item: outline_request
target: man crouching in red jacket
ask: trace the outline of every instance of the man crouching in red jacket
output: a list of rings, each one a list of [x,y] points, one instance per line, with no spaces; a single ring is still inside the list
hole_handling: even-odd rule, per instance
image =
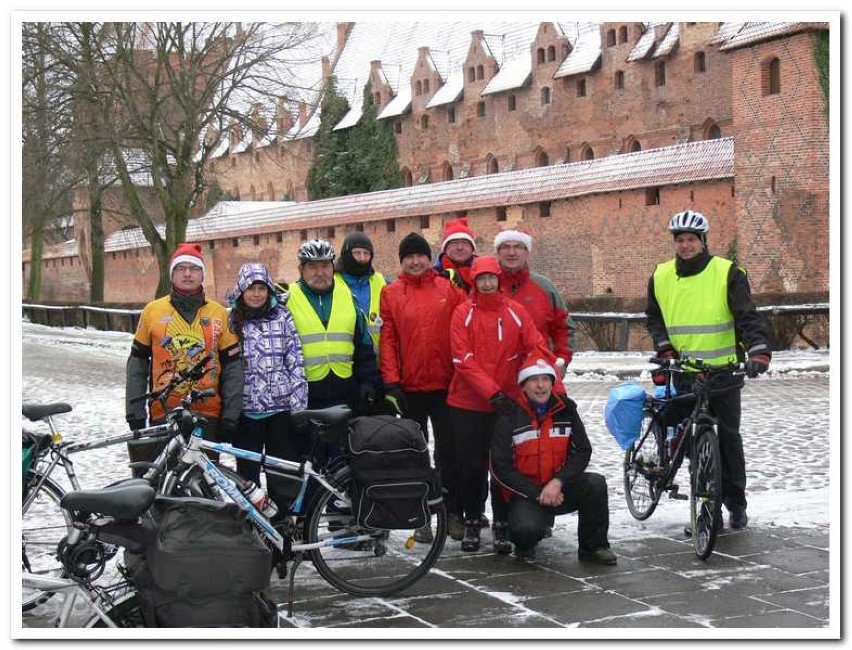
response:
[[[593,451],[574,401],[553,391],[556,372],[545,360],[539,359],[521,369],[518,379],[523,395],[512,412],[498,417],[490,448],[491,473],[503,487],[508,504],[508,537],[515,546],[515,557],[524,560],[534,559],[535,546],[545,535],[546,528],[552,526],[556,515],[578,512],[579,559],[610,565],[617,564],[617,558],[610,549],[607,537],[609,524],[608,498],[606,480],[599,474],[585,471]]]

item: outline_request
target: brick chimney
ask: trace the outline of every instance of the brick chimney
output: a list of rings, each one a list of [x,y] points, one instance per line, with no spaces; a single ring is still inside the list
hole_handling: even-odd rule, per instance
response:
[[[339,53],[344,48],[349,31],[354,24],[353,22],[340,22],[336,24],[337,33],[336,48]]]

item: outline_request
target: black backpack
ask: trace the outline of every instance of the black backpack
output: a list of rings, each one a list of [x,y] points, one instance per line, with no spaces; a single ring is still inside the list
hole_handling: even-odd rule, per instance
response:
[[[350,422],[347,451],[353,478],[353,507],[358,525],[376,529],[416,529],[427,525],[430,520],[430,504],[441,502],[442,495],[438,473],[431,465],[426,439],[416,421],[387,415],[357,417]]]
[[[146,627],[277,627],[277,608],[261,592],[269,586],[272,567],[272,553],[256,536],[246,518],[246,513],[235,504],[197,498],[181,498],[159,497],[151,509],[157,528],[155,538],[143,554],[125,554],[125,562],[138,594]]]

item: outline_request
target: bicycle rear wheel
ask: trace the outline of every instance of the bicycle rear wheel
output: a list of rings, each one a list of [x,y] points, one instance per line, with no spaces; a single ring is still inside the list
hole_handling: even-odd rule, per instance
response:
[[[308,510],[306,534],[309,543],[370,533],[371,539],[334,546],[326,546],[310,551],[313,563],[322,577],[337,589],[356,596],[387,596],[403,590],[414,584],[430,570],[442,552],[447,532],[447,519],[444,504],[440,503],[431,509],[432,542],[427,544],[413,542],[414,529],[384,531],[360,528],[354,519],[349,502],[345,502],[323,488],[315,496]],[[341,491],[348,494],[352,479],[350,471],[347,466],[336,473],[333,482]]]
[[[22,572],[54,577],[65,577],[65,571],[57,556],[58,546],[71,530],[71,515],[60,507],[60,501],[66,492],[56,483],[48,477],[43,482],[30,505],[22,514]],[[55,592],[45,591],[23,587],[22,592],[22,611],[28,611],[49,599]],[[25,478],[25,485],[37,484],[44,477],[41,473],[29,470]]]
[[[693,443],[692,456],[690,467],[691,488],[690,507],[693,546],[696,554],[702,561],[711,555],[715,543],[718,531],[716,523],[721,517],[722,485],[721,456],[717,436],[714,430],[707,425],[699,429]]]
[[[642,425],[642,434],[625,454],[623,466],[625,496],[628,508],[633,517],[639,520],[645,520],[653,513],[659,501],[661,492],[660,485],[664,474],[663,461],[664,456],[662,447],[664,439],[659,421],[646,415]]]

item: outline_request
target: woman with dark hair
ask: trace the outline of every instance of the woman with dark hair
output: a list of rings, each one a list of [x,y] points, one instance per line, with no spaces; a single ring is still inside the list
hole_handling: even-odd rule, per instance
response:
[[[287,291],[277,291],[264,264],[247,262],[240,268],[230,316],[232,329],[239,337],[245,373],[243,404],[238,430],[232,443],[238,447],[291,460],[297,460],[309,450],[303,449],[294,433],[289,414],[306,409],[308,390],[301,344],[291,314],[285,305],[288,298]],[[259,484],[260,470],[259,463],[237,459],[238,471],[242,476]],[[275,477],[267,475],[268,492],[282,511],[289,498],[276,483]]]

